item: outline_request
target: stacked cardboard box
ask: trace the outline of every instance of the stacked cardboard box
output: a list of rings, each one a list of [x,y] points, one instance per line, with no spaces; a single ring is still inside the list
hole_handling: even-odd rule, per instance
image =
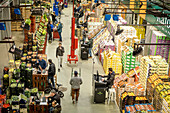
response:
[[[168,74],[168,68],[169,66],[165,60],[161,58],[163,57],[160,56],[144,56],[146,57],[142,57],[141,60],[141,64],[140,66],[141,72],[139,77],[141,78],[139,79],[144,88],[146,89],[146,85],[147,77],[153,75],[155,73],[156,73],[161,76],[162,75]]]
[[[100,33],[97,33],[99,34],[95,36],[93,40],[93,46],[92,51],[93,49],[94,54],[97,54],[99,50],[98,44],[99,45],[103,46],[103,45],[105,41],[109,42],[112,38],[112,37],[109,33],[106,27],[104,30],[100,31]]]
[[[125,46],[124,52],[123,50],[122,53],[122,58],[123,70],[126,74],[129,70],[133,69],[139,65],[139,64],[140,63],[136,62],[136,58],[137,57],[133,56],[133,48],[131,47]]]
[[[147,96],[149,100],[149,102],[153,102],[154,108],[158,111],[162,113],[169,113],[170,111],[170,105],[169,107],[170,101],[169,101],[170,99],[170,95],[169,97],[170,91],[169,93],[170,83],[168,82],[164,82],[161,80],[159,75],[155,74],[151,75],[148,79],[147,84]]]
[[[116,74],[117,72],[120,76],[122,72],[122,67],[121,58],[119,54],[114,52],[115,51],[107,50],[109,51],[104,51],[104,56],[103,67],[106,74],[108,74],[108,68],[112,68],[113,70],[113,72],[114,70]]]
[[[138,27],[135,26],[136,31],[136,35],[138,38],[139,39],[145,39],[145,30],[144,26],[136,26]]]
[[[150,55],[160,55],[164,58],[165,58],[167,62],[168,60],[168,55],[169,57],[170,48],[169,50],[170,46],[168,45],[151,45],[150,48]],[[167,37],[166,35],[159,31],[153,31],[151,41],[151,43],[168,43],[166,44],[170,43],[170,37]]]

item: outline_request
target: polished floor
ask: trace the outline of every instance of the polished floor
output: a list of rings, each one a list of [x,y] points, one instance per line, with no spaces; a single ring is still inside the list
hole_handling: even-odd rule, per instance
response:
[[[63,24],[63,30],[62,34],[63,38],[63,45],[65,49],[64,59],[63,63],[63,67],[60,72],[57,72],[57,83],[63,84],[63,86],[67,87],[67,91],[63,93],[65,94],[64,98],[61,100],[62,108],[62,113],[119,113],[119,110],[115,102],[112,101],[108,106],[107,102],[106,104],[94,104],[93,102],[92,83],[92,74],[96,72],[98,70],[100,74],[104,74],[103,69],[97,57],[93,56],[94,62],[95,62],[93,66],[93,60],[91,59],[83,61],[79,58],[79,63],[78,61],[77,66],[73,65],[67,65],[67,55],[70,54],[70,50],[71,42],[70,38],[71,34],[71,28],[70,30],[71,25],[72,5],[69,5],[68,8],[65,8],[62,13],[63,13],[61,17],[61,21]],[[71,87],[69,83],[69,81],[71,77],[71,71],[73,67],[75,71],[76,69],[78,72],[80,67],[81,69],[81,76],[83,80],[83,83],[80,90],[80,95],[78,104],[72,104],[72,102],[70,94]],[[58,63],[58,61],[55,56],[56,53],[56,49],[58,45],[58,40],[54,40],[51,44],[47,44],[47,48],[46,52],[48,59],[52,59],[55,64],[57,69]],[[0,58],[1,59],[0,64],[0,72],[2,76],[2,70],[3,66],[8,65],[8,62],[10,58],[11,60],[11,56],[10,54],[8,59],[8,53],[7,51],[9,47],[10,46],[5,44],[0,46],[1,53]],[[23,44],[24,37],[23,36],[22,32],[12,32],[13,38],[13,40],[15,40],[17,47]],[[79,50],[76,50],[76,53],[79,57]]]

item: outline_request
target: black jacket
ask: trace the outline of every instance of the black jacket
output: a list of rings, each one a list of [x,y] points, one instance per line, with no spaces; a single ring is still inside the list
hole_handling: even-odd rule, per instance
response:
[[[83,27],[86,28],[87,28],[88,24],[87,21],[83,23]]]
[[[79,13],[79,18],[83,17],[84,14],[82,9]]]
[[[54,76],[56,72],[55,64],[53,63],[51,63],[49,67],[48,74],[48,76]]]
[[[63,56],[64,51],[64,47],[61,46],[61,50],[60,47],[57,47],[56,52],[56,57],[59,56]]]
[[[52,14],[51,13],[52,19],[52,21],[56,21],[56,15]]]
[[[90,49],[91,48],[93,47],[93,39],[92,38],[90,39],[89,40],[86,44],[88,44]]]
[[[58,93],[57,93],[52,97],[52,101],[56,101],[60,106],[60,97]]]
[[[83,37],[87,37],[88,33],[88,32],[84,30],[83,33]]]
[[[107,86],[110,87],[113,85],[113,82],[115,78],[115,72],[114,71],[110,74],[109,72],[107,80],[106,83],[107,81]]]
[[[50,23],[48,23],[47,26],[47,33],[50,34],[52,32],[51,29]]]

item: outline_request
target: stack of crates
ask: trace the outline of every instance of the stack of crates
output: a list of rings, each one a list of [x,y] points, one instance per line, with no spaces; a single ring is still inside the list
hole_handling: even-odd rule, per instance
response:
[[[168,70],[169,66],[165,59],[164,59],[160,56],[150,56],[150,58],[154,61],[155,65],[156,68],[158,68],[152,71],[151,69],[149,74],[152,72],[156,71],[156,72],[159,76],[162,75],[167,75],[168,74]],[[151,67],[149,68],[153,69],[153,67]]]
[[[36,17],[34,16],[30,16],[31,23],[31,27],[30,31],[33,33],[35,33],[36,23]]]
[[[27,113],[27,97],[25,95],[21,94],[20,95],[20,100],[19,104],[20,108],[20,113]]]
[[[145,56],[141,58],[140,68],[141,72],[140,71],[139,81],[145,90],[146,88],[146,82],[148,74],[147,75],[148,71],[148,64],[154,62],[150,59],[149,58],[148,56]]]
[[[114,52],[114,51],[107,50],[109,51],[104,51],[104,56],[103,67],[106,74],[108,74],[108,68],[112,68],[114,72],[120,75],[122,74],[122,67],[121,58],[119,54]]]
[[[136,31],[136,36],[137,34],[138,39],[144,39],[145,37],[145,30],[144,26],[139,26],[135,27]]]
[[[12,106],[11,104],[12,108],[12,112],[19,112],[19,96],[12,96],[11,99]]]
[[[165,59],[164,59],[160,56],[146,56],[141,58],[141,63],[140,68],[141,70],[140,77],[139,79],[144,88],[146,87],[146,81],[147,77],[148,77],[156,73],[160,76],[165,75],[169,74],[168,73],[168,68],[169,66]]]
[[[130,70],[133,69],[139,65],[139,63],[136,63],[136,58],[137,57],[133,56],[133,48],[131,47],[126,46],[128,49],[128,51],[123,51],[122,54],[122,61],[124,73],[126,73]]]
[[[120,75],[122,74],[122,66],[120,54],[116,53],[114,53],[113,56],[112,67],[113,71],[116,71],[114,72]]]

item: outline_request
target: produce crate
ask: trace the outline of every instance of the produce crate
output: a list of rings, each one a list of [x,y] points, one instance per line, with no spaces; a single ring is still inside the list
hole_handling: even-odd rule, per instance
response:
[[[48,113],[48,105],[29,105],[29,113]]]
[[[20,113],[27,113],[27,108],[20,108]]]
[[[158,91],[155,91],[154,95],[155,93],[154,98],[153,105],[156,110],[157,111],[161,111],[162,110],[162,106],[163,100],[160,96]]]
[[[44,91],[48,84],[48,76],[47,72],[44,74],[35,74],[34,72],[32,78],[33,82],[32,80],[33,84],[33,88],[34,87],[38,88],[39,91]]]

